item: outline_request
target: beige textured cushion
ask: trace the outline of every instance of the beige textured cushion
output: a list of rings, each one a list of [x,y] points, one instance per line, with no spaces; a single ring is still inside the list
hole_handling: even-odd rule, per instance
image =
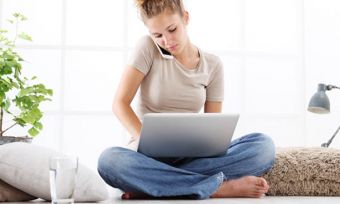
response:
[[[0,202],[14,202],[25,201],[29,201],[35,199],[37,198],[35,197],[30,195],[18,189],[17,189],[1,180],[0,181]]]
[[[297,147],[293,148],[278,148],[277,150],[275,163],[272,169],[263,176],[268,182],[270,186],[270,189],[267,195],[294,196],[340,196],[340,150],[336,149],[316,147],[317,148],[302,148]]]
[[[10,143],[11,144],[0,145],[0,179],[14,187],[38,198],[49,200],[51,199],[49,181],[49,158],[52,156],[61,156],[62,153],[37,145],[18,142]],[[89,202],[105,200],[108,196],[106,185],[99,175],[82,164],[79,164],[76,186],[74,196],[75,201],[80,202]]]

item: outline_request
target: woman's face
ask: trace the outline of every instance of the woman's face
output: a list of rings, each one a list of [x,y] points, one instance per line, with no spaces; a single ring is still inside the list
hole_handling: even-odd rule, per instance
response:
[[[156,16],[150,18],[145,21],[145,24],[148,28],[152,38],[159,45],[163,48],[167,50],[173,55],[180,53],[183,49],[188,41],[187,33],[185,28],[188,23],[188,13],[184,11],[184,15],[182,17],[178,12],[173,13],[167,10]]]

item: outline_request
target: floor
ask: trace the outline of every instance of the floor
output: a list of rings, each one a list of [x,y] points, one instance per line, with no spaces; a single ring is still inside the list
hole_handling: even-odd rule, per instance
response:
[[[230,199],[219,199],[197,200],[151,200],[153,201],[147,200],[124,201],[118,199],[114,199],[108,203],[123,204],[131,203],[138,204],[168,204],[172,203],[179,204],[189,204],[193,203],[202,204],[311,204],[309,203],[316,204],[340,204],[340,197],[263,197],[265,198],[257,199],[234,198]]]
[[[340,197],[271,197],[267,196],[269,197],[265,197],[258,199],[235,198],[227,199],[219,199],[197,200],[136,200],[128,201],[119,199],[118,197],[100,203],[107,204],[126,204],[130,203],[137,204],[168,204],[172,203],[179,204],[189,204],[193,203],[202,204],[256,204],[311,204],[309,203],[316,204],[340,204]],[[35,203],[44,204],[50,204],[49,202],[45,202],[42,200],[37,200],[30,202],[13,202],[7,204],[37,204]],[[83,203],[86,204],[92,204],[90,203]]]

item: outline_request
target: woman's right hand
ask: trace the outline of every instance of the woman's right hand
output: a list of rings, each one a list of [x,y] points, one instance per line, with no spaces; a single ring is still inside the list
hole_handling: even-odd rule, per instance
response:
[[[140,137],[136,138],[131,138],[131,139],[127,145],[127,147],[125,148],[135,151],[137,151],[140,139],[139,139]]]

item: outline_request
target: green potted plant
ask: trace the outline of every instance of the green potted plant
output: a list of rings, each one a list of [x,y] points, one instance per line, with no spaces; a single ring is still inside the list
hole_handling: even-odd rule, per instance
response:
[[[10,33],[8,30],[0,29],[0,145],[10,142],[19,141],[23,141],[30,142],[34,136],[38,135],[43,126],[41,122],[40,123],[43,114],[39,107],[42,101],[51,101],[49,97],[53,95],[53,90],[46,88],[42,83],[34,83],[37,78],[36,76],[29,78],[22,75],[22,62],[24,61],[15,50],[16,46],[16,41],[19,39],[30,41],[32,40],[30,36],[22,32],[18,33],[18,27],[19,23],[26,20],[26,17],[19,13],[13,13],[13,19],[7,20],[15,27],[12,39],[9,38]],[[28,126],[27,135],[23,136],[7,136],[7,131],[17,125],[24,127]],[[5,127],[4,120],[11,120],[11,124]]]

